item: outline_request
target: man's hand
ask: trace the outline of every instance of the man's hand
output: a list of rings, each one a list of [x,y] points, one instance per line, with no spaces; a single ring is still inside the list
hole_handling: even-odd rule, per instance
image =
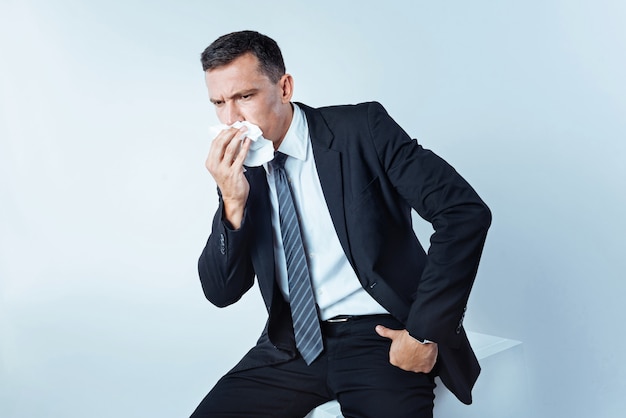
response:
[[[387,328],[379,324],[375,329],[380,336],[391,339],[392,341],[390,349],[389,358],[391,364],[406,371],[429,373],[433,368],[436,362],[438,353],[438,345],[435,343],[421,343],[411,336],[406,329],[402,330],[395,330]]]
[[[241,139],[248,128],[243,127],[239,129],[231,128],[223,130],[212,142],[208,156],[205,163],[206,167],[215,180],[221,192],[224,205],[224,215],[234,228],[238,229],[241,225],[249,190],[249,184],[244,175],[243,163],[250,147],[251,140],[246,137],[243,143]]]

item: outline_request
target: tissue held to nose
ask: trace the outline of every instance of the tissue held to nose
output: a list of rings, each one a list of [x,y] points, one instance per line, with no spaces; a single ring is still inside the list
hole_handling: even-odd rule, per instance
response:
[[[244,161],[244,165],[250,167],[259,166],[272,160],[274,156],[274,148],[273,143],[262,136],[262,131],[258,126],[246,121],[238,121],[231,125],[222,124],[210,127],[210,130],[212,135],[211,139],[213,139],[223,130],[232,127],[238,129],[245,125],[248,130],[245,136],[251,139],[252,142],[248,153]]]

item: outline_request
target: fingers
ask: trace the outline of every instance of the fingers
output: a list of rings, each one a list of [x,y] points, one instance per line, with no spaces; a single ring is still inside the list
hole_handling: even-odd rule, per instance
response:
[[[247,130],[244,126],[236,131],[232,138],[227,143],[224,154],[223,161],[227,163],[230,162],[232,166],[232,164],[237,158],[237,156],[241,154],[242,143],[245,137]]]
[[[393,339],[396,338],[401,331],[391,329],[386,327],[382,325],[378,325],[375,327],[375,331],[381,336],[385,338]]]
[[[389,353],[389,362],[393,365],[406,371],[428,373],[432,370],[436,361],[438,353],[438,347],[436,343],[423,344],[412,338],[406,330],[396,330],[385,327],[381,325],[377,325],[374,330],[381,336],[392,340]]]
[[[230,168],[242,151],[242,144],[241,140],[247,131],[247,127],[242,127],[239,129],[231,128],[223,130],[212,142],[206,164],[207,169],[213,174],[217,172],[219,168],[226,169]],[[242,158],[245,159],[246,150]]]
[[[208,170],[213,177],[221,193],[224,215],[225,219],[229,221],[233,228],[237,229],[241,226],[246,203],[249,192],[249,184],[244,174],[243,164],[250,148],[250,139],[242,140],[248,130],[244,126],[240,129],[230,128],[221,131],[211,144],[210,150],[205,165]]]
[[[237,155],[233,162],[233,166],[235,167],[242,168],[246,157],[249,151],[252,142],[249,138],[245,137],[242,141]]]

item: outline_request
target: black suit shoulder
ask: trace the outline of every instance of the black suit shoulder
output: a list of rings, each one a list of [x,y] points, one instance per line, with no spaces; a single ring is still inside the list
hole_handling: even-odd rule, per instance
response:
[[[303,108],[309,122],[309,127],[314,141],[325,136],[322,142],[329,145],[333,142],[333,147],[349,147],[353,151],[353,147],[371,147],[379,159],[386,153],[385,149],[392,143],[400,144],[412,142],[410,136],[394,121],[381,104],[375,101],[356,104],[338,105],[312,108],[300,103],[296,103]]]
[[[309,107],[300,103],[297,104],[306,107],[310,110],[319,112],[324,119],[331,125],[345,124],[347,120],[353,120],[365,117],[372,109],[376,111],[382,111],[386,113],[383,106],[379,102],[373,101],[365,102],[355,104],[333,105],[314,108]]]

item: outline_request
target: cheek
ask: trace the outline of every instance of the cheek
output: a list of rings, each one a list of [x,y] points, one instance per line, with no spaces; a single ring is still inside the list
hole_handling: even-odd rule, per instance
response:
[[[275,103],[269,100],[259,100],[241,106],[240,110],[242,118],[260,127],[264,135],[271,135],[276,119],[276,107]]]
[[[262,127],[263,125],[267,123],[267,110],[262,105],[256,104],[251,104],[248,106],[242,106],[240,110],[241,117],[245,120]]]

